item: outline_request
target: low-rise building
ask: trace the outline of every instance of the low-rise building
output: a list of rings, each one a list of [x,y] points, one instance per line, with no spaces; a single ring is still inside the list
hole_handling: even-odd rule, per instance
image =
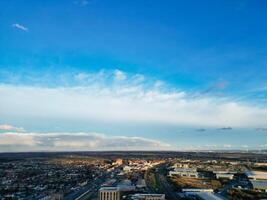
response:
[[[136,187],[139,188],[145,188],[146,187],[146,183],[145,179],[141,178],[138,178],[138,180],[136,184]]]
[[[127,173],[132,171],[132,167],[128,166],[124,166],[123,169],[123,171]]]
[[[133,200],[165,200],[165,194],[134,194],[132,197]]]
[[[259,171],[250,171],[246,172],[247,177],[249,178],[251,183],[252,183],[254,189],[259,190],[266,191],[267,193],[267,172]]]
[[[228,179],[232,180],[234,176],[234,174],[230,173],[225,172],[227,173],[222,173],[218,172],[220,173],[216,173],[216,178],[219,179]]]
[[[199,198],[197,199],[204,200],[225,200],[225,198],[221,197],[214,193],[204,192],[200,192],[195,195]]]
[[[267,172],[259,171],[247,171],[246,174],[249,179],[254,180],[267,180]]]
[[[200,189],[192,188],[188,188],[186,189],[182,189],[183,193],[180,194],[183,194],[183,197],[186,197],[190,198],[191,197],[196,198],[200,200],[224,200],[224,198],[219,196],[218,195],[214,193],[212,189]]]
[[[120,159],[118,159],[114,162],[111,164],[116,165],[122,165],[123,164],[123,160],[119,158]]]
[[[195,168],[175,168],[174,170],[169,172],[169,175],[172,176],[188,177],[191,178],[198,178],[199,176],[199,174]]]
[[[266,192],[267,192],[267,180],[251,180],[251,182],[253,186],[254,189],[259,190]]]
[[[137,188],[133,185],[132,186],[132,182],[130,180],[126,179],[127,180],[124,180],[118,183],[117,186],[117,188],[122,192],[126,192],[133,191]]]

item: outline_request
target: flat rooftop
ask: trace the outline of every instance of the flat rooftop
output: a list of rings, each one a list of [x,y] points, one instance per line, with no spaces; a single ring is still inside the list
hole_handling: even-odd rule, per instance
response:
[[[198,195],[197,196],[201,198],[201,199],[208,200],[224,200],[224,198],[222,198],[212,193],[208,192],[200,192],[196,194]]]
[[[101,191],[117,191],[120,190],[116,187],[102,187],[98,190]]]
[[[135,194],[132,196],[137,197],[158,197],[165,198],[165,194]]]
[[[263,171],[249,171],[245,173],[247,174],[246,175],[250,178],[259,179],[263,179],[267,180],[267,172]]]

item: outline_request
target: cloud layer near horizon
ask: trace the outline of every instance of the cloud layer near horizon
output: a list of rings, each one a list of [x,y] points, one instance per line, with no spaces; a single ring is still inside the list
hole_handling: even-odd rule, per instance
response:
[[[68,86],[49,87],[41,86],[0,85],[0,114],[3,119],[8,118],[22,118],[39,120],[43,119],[72,120],[107,122],[161,124],[183,126],[228,127],[266,127],[267,109],[245,104],[231,99],[216,97],[205,95],[196,97],[184,91],[166,87],[161,81],[155,81],[151,84],[146,84],[149,82],[144,76],[136,74],[130,75],[116,69],[112,74],[102,72],[94,74],[79,73],[72,77],[77,83],[76,85]]]
[[[20,132],[24,132],[25,131],[24,128],[20,127],[16,127],[11,125],[6,124],[2,124],[1,126],[0,124],[0,133],[2,131],[7,132],[5,131]]]
[[[1,134],[0,135],[0,151],[4,152],[21,151],[77,151],[100,150],[166,150],[172,148],[169,144],[155,140],[139,137],[112,136],[108,136],[103,134],[95,133],[85,133],[81,132],[77,133],[47,133],[25,132],[21,133],[15,132],[6,132]]]

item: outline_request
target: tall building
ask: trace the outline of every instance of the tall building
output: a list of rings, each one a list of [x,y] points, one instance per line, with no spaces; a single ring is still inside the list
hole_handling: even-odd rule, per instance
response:
[[[99,189],[99,200],[120,200],[120,192],[118,188],[116,187],[103,187]]]

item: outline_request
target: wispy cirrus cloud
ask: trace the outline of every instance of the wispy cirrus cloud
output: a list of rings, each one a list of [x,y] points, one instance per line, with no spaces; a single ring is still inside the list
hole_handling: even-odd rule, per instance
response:
[[[13,26],[12,27],[23,31],[28,32],[29,31],[27,27],[21,24],[15,23],[11,25]]]
[[[200,93],[203,94],[207,94],[213,91],[223,90],[224,89],[228,87],[229,83],[230,82],[225,81],[221,81],[223,80],[216,82],[211,85],[209,85],[211,86],[202,92]]]

